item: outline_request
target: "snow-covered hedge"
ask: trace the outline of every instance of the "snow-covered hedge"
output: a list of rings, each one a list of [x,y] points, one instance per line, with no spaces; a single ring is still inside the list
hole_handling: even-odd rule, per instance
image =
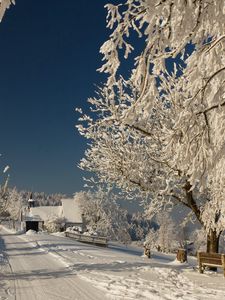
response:
[[[64,228],[65,224],[65,218],[56,216],[50,216],[48,220],[46,221],[44,225],[45,229],[49,232],[56,232],[60,231]]]

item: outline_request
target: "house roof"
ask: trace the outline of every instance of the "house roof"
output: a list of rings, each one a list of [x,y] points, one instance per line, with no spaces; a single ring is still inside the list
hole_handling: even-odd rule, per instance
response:
[[[28,215],[29,218],[32,219],[45,221],[49,219],[51,217],[55,216],[62,217],[62,206],[41,206],[39,207],[34,207],[30,208],[30,211]]]
[[[61,200],[62,204],[62,206],[47,206],[31,207],[29,213],[26,213],[25,220],[41,221],[45,221],[54,216],[63,217],[65,217],[67,223],[82,223],[82,215],[80,207],[78,203],[75,199],[68,198]]]
[[[69,198],[65,198],[61,200],[62,204],[63,211],[63,215],[66,219],[67,222],[76,223],[82,223],[82,215],[79,203],[74,199]]]

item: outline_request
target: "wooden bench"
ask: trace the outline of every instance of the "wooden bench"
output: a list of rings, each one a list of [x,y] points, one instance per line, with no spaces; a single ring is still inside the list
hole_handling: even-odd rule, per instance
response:
[[[203,273],[206,266],[211,267],[219,267],[223,268],[223,272],[225,277],[225,254],[214,253],[198,252],[197,255],[199,267],[199,272],[202,273]]]

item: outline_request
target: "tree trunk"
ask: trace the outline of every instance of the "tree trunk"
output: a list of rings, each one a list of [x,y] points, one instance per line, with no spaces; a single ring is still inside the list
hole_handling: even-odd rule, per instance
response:
[[[220,234],[221,234],[220,232],[218,236],[216,232],[217,231],[210,230],[209,234],[207,236],[207,253],[218,253],[219,251],[219,242]],[[217,268],[215,267],[210,267],[209,269],[212,271],[217,271]]]
[[[220,232],[218,236],[216,232],[217,231],[210,230],[209,234],[207,236],[207,253],[218,253],[219,249],[219,242],[220,234],[221,234]]]
[[[187,262],[187,250],[182,248],[179,248],[177,252],[177,256],[176,257],[178,261],[182,263]]]

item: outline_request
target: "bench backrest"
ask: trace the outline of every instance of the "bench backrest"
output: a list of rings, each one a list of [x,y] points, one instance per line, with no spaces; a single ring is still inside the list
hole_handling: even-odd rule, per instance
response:
[[[224,265],[225,254],[214,253],[198,252],[198,260],[202,263],[216,265],[220,266]]]

